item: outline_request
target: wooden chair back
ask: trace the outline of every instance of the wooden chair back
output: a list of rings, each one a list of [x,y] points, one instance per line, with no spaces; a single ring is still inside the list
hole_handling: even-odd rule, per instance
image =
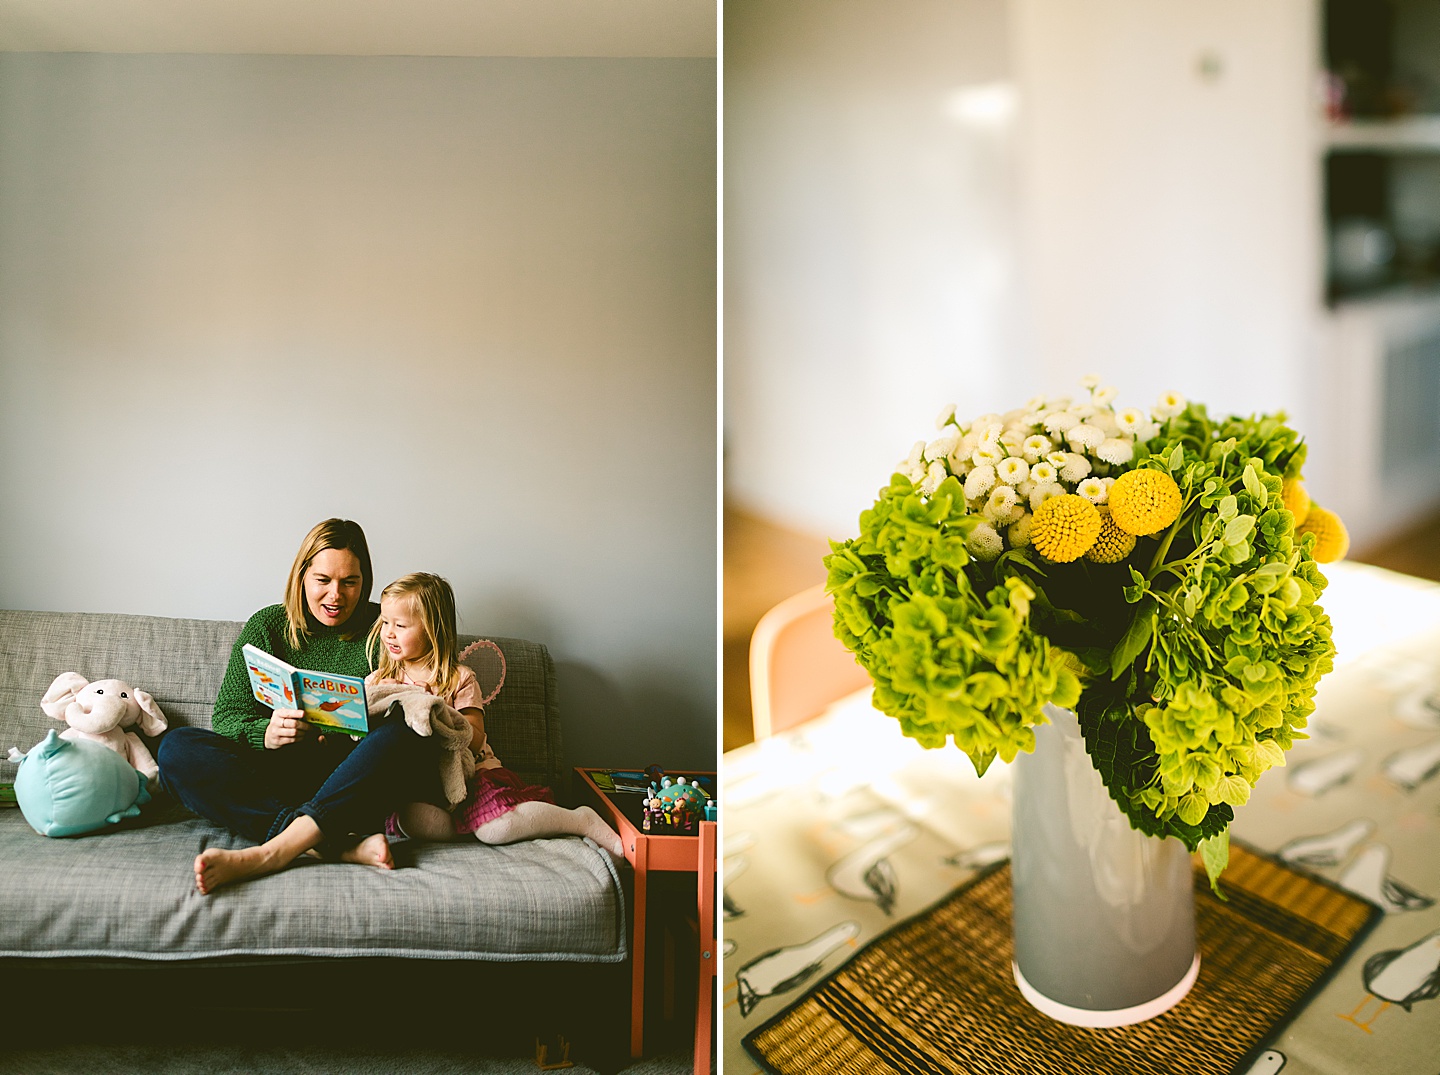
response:
[[[833,600],[819,585],[786,599],[768,611],[759,622],[753,634],[750,649],[750,677],[754,731],[757,740],[782,732],[817,715],[833,702],[870,684],[869,676],[833,634]]]

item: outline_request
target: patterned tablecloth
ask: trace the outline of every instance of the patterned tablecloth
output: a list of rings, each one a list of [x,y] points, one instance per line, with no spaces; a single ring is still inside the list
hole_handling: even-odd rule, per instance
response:
[[[1232,826],[1235,836],[1316,872],[1382,906],[1385,916],[1328,983],[1274,1039],[1251,1071],[1262,1075],[1438,1075],[1440,1061],[1440,586],[1360,565],[1338,564],[1325,569],[1331,583],[1321,600],[1336,626],[1337,666],[1321,683],[1308,741],[1297,743],[1285,767],[1266,774]],[[863,691],[798,730],[727,753],[724,758],[722,1007],[724,1072],[745,1075],[759,1070],[740,1044],[743,1036],[782,1009],[876,934],[929,906],[980,868],[1009,856],[1010,772],[998,762],[982,780],[958,750],[926,751],[900,735],[897,723],[875,712]]]

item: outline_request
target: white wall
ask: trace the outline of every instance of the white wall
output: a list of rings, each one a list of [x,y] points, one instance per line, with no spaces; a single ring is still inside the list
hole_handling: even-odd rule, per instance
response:
[[[9,54],[0,58],[0,606],[238,619],[279,598],[296,545],[313,522],[333,514],[360,520],[369,537],[379,584],[409,570],[436,570],[455,584],[463,631],[525,637],[548,643],[560,668],[568,755],[573,763],[709,766],[715,751],[715,66],[706,59],[467,59]]]
[[[1314,444],[1324,437],[1325,387],[1320,384],[1320,159],[1313,88],[1318,48],[1314,1],[1157,3],[1152,0],[976,0],[890,4],[877,0],[731,0],[726,5],[726,492],[739,504],[790,525],[839,537],[855,533],[857,514],[945,403],[957,402],[962,416],[1015,407],[1036,393],[1072,391],[1091,372],[1120,389],[1117,406],[1146,406],[1173,388],[1219,412],[1285,411]],[[987,86],[1010,86],[1017,102],[1013,123],[964,121],[966,94]]]
[[[856,533],[858,515],[917,439],[933,434],[935,415],[952,401],[968,416],[1017,405],[1036,391],[1016,349],[1016,244],[1009,41],[1004,0],[908,0],[903,5],[861,0],[727,0],[725,7],[725,476],[727,497],[744,507],[805,530],[841,537]]]
[[[1143,0],[1012,0],[1015,56],[1022,98],[1020,197],[1029,349],[1035,355],[1044,389],[1053,391],[1092,370],[1122,390],[1117,405],[1147,406],[1167,388],[1206,402],[1213,413],[1287,410],[1304,431],[1314,407],[1307,393],[1314,374],[1315,326],[1322,280],[1318,256],[1320,165],[1315,143],[1314,75],[1317,50],[1313,0],[1211,0],[1200,5]]]

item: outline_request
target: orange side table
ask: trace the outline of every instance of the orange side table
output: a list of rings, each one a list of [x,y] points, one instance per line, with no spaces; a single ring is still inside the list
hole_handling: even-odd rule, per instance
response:
[[[671,835],[643,831],[614,800],[621,796],[638,804],[642,797],[636,793],[606,793],[591,779],[591,772],[611,772],[607,769],[575,768],[585,796],[622,838],[626,857],[635,871],[633,922],[631,945],[632,977],[631,1057],[640,1057],[643,1049],[643,1030],[648,873],[652,871],[693,872],[697,877],[697,902],[699,947],[694,1066],[695,1075],[710,1075],[709,1059],[714,1028],[713,990],[717,974],[714,883],[717,848],[717,823],[698,821],[695,834]],[[667,776],[703,777],[714,778],[714,772],[667,772]]]

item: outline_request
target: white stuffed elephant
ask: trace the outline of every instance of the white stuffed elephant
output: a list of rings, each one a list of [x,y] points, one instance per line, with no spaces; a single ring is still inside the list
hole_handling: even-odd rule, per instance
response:
[[[79,673],[67,672],[57,677],[41,700],[41,707],[48,716],[65,722],[70,726],[59,737],[67,740],[96,742],[116,752],[151,782],[157,777],[158,765],[138,735],[125,729],[135,727],[148,736],[156,736],[167,729],[168,723],[159,706],[147,692],[135,689],[123,680],[107,679],[90,683]]]

